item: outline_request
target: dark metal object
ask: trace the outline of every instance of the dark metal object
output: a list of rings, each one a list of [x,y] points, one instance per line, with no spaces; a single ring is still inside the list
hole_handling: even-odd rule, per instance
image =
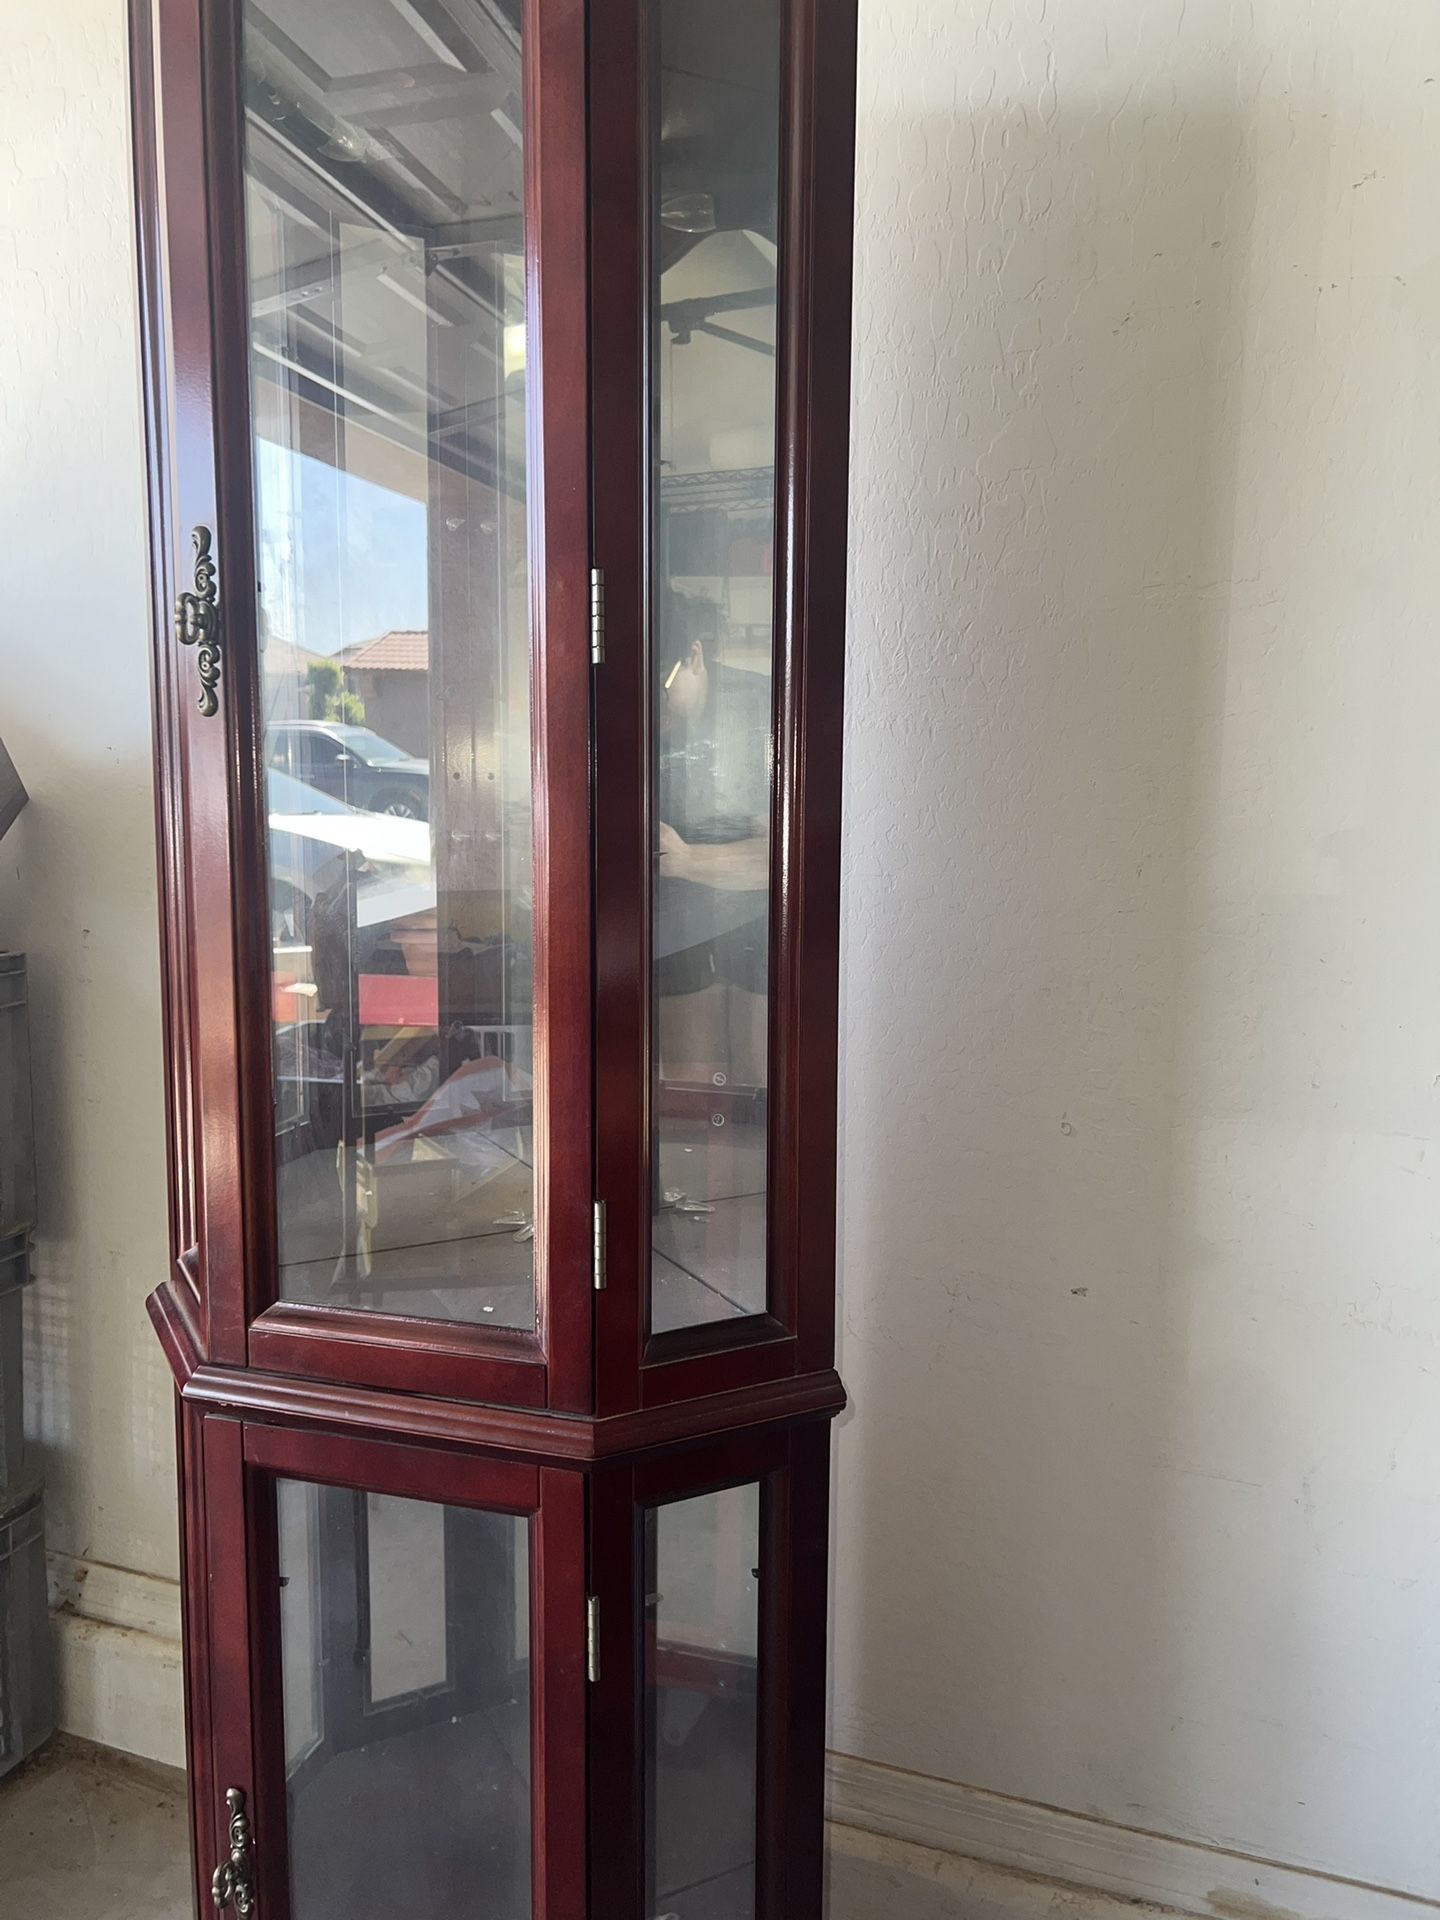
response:
[[[0,1777],[36,1752],[53,1733],[55,1725],[54,1669],[46,1596],[43,1491],[32,1479],[22,1487],[0,1488]]]
[[[245,1794],[239,1789],[231,1786],[227,1791],[229,1856],[216,1867],[211,1884],[212,1899],[217,1910],[222,1911],[232,1907],[242,1920],[252,1912],[254,1905],[253,1842],[250,1824],[245,1811]]]
[[[31,1480],[32,1460],[25,1444],[23,1414],[23,1291],[31,1280],[29,1234],[22,1233],[0,1241],[0,1502]]]
[[[27,966],[25,954],[0,952],[0,1238],[24,1234],[36,1226],[36,1191]]]
[[[27,802],[28,794],[3,741],[0,739],[0,838],[3,838]]]
[[[198,672],[201,688],[197,703],[201,714],[210,717],[218,712],[218,688],[221,672],[221,621],[218,600],[217,568],[211,553],[212,535],[209,527],[196,526],[192,536],[195,553],[192,591],[182,591],[175,602],[174,625],[176,639],[183,644],[196,646]]]
[[[46,1591],[43,1492],[37,1456],[25,1446],[23,1415],[23,1291],[31,1278],[29,1232],[36,1220],[26,962],[24,954],[2,953],[0,957],[0,1505],[0,1776],[35,1752],[55,1729],[55,1688]]]

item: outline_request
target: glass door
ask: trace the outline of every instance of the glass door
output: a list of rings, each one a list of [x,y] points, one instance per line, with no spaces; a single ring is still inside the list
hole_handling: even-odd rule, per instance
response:
[[[828,1419],[780,1433],[737,1435],[678,1452],[596,1469],[590,1492],[591,1575],[599,1607],[597,1678],[590,1703],[592,1908],[597,1914],[641,1914],[648,1920],[774,1920],[819,1906],[823,1793],[825,1634],[821,1631],[827,1582]]]
[[[806,77],[817,15],[803,0],[744,0],[720,10],[697,0],[592,0],[592,232],[594,441],[606,449],[606,485],[594,495],[595,552],[606,576],[607,665],[596,681],[597,999],[597,1164],[612,1250],[639,1283],[635,1300],[604,1298],[598,1308],[601,1404],[658,1404],[793,1373],[826,1343],[815,1335],[814,1207],[803,1252],[798,1227],[807,1136],[825,1124],[801,1084],[817,1045],[810,1003],[833,1004],[824,958],[827,870],[808,854],[801,724],[816,687],[838,712],[839,667],[809,672],[807,471],[796,440],[808,422],[814,243],[811,170],[816,105]],[[838,650],[838,622],[809,655]],[[833,777],[839,741],[828,731],[826,777]]]
[[[242,0],[250,366],[274,1065],[279,1298],[534,1331],[532,808],[526,426],[523,20],[501,0],[434,19],[396,0]]]
[[[268,1920],[388,1920],[402,1912],[419,1920],[464,1913],[476,1920],[569,1920],[583,1911],[583,1777],[573,1770],[584,1709],[583,1487],[579,1477],[371,1441],[344,1441],[247,1425],[244,1448],[252,1515],[257,1866]]]
[[[590,1398],[590,1025],[588,787],[588,422],[572,397],[586,387],[583,166],[584,22],[582,0],[241,0],[206,12],[198,53],[205,80],[216,503],[197,532],[195,605],[177,628],[177,647],[194,642],[210,745],[238,742],[230,773],[213,751],[186,801],[198,818],[227,779],[235,924],[206,937],[230,944],[234,981],[200,952],[196,999],[217,1021],[237,1002],[227,1101],[201,1103],[210,1138],[222,1110],[236,1115],[235,1153],[216,1177],[233,1196],[211,1279],[243,1330],[251,1364],[348,1382],[583,1410]],[[177,47],[187,0],[162,0]]]
[[[761,1572],[760,1483],[752,1482],[658,1504],[644,1510],[645,1913],[674,1913],[682,1920],[753,1920],[756,1912],[759,1726],[758,1664]]]
[[[769,1302],[767,1247],[767,1109],[769,1080],[777,387],[777,265],[780,247],[782,0],[752,0],[720,10],[696,0],[655,0],[650,21],[652,164],[649,317],[651,368],[649,673],[654,872],[651,896],[652,1250],[649,1323],[652,1333],[764,1314]]]

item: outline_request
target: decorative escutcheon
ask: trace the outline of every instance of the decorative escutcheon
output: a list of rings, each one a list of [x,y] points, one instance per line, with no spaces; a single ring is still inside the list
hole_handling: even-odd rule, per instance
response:
[[[208,717],[217,714],[219,703],[217,691],[221,673],[221,621],[218,600],[217,567],[211,553],[212,533],[206,526],[196,526],[192,536],[195,553],[192,590],[177,595],[174,612],[175,636],[181,644],[196,646],[200,691],[197,703],[201,713]]]
[[[217,1910],[223,1912],[231,1907],[243,1919],[254,1911],[253,1847],[250,1824],[244,1810],[245,1796],[239,1788],[227,1788],[229,1857],[217,1867],[212,1878],[212,1897]]]

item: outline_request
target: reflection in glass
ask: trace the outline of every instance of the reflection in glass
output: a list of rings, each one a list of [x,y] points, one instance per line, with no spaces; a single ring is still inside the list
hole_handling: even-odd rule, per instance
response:
[[[468,1920],[527,1920],[530,1913],[528,1526],[523,1518],[282,1480],[277,1482],[283,1686],[292,1920],[392,1920],[399,1914],[464,1914]]]
[[[647,1510],[645,1518],[646,1574],[646,1915],[674,1914],[676,1920],[754,1920],[758,1722],[757,1672],[760,1488],[752,1483]]]
[[[652,338],[657,402],[653,449],[654,587],[651,617],[654,782],[653,1021],[654,1204],[651,1318],[652,1331],[765,1311],[766,1157],[778,193],[780,0],[747,0],[719,9],[697,0],[658,0],[654,79],[660,144],[652,232],[656,268]]]
[[[463,8],[418,8],[403,0],[243,0],[252,410],[267,798],[281,1298],[507,1326],[532,1327],[531,931],[521,34],[518,0],[468,0]]]

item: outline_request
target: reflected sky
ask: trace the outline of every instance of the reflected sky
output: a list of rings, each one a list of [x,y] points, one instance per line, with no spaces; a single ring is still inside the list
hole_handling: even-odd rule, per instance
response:
[[[262,598],[268,638],[298,645],[325,655],[396,629],[419,630],[427,626],[426,504],[309,455],[287,450],[266,439],[256,438],[256,489],[265,506],[260,573],[267,589]],[[304,561],[297,550],[297,530],[304,519]],[[321,583],[321,591],[306,594],[305,579]]]

